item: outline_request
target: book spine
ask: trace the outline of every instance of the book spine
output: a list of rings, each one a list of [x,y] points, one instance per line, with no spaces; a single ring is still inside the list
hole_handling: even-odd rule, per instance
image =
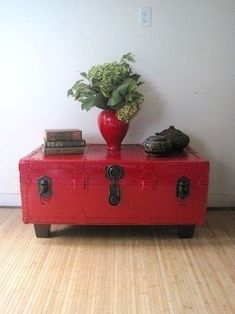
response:
[[[45,133],[45,137],[46,141],[69,141],[78,140],[82,140],[82,134],[81,130],[78,130],[74,131],[46,131]]]
[[[47,148],[43,146],[43,151],[44,155],[49,155],[72,154],[80,154],[84,153],[84,147],[70,147],[52,148]]]
[[[63,141],[46,141],[45,139],[45,146],[46,148],[50,148],[70,147],[85,147],[86,145],[86,144],[85,140],[81,139],[83,140],[75,140],[69,141],[71,140]]]

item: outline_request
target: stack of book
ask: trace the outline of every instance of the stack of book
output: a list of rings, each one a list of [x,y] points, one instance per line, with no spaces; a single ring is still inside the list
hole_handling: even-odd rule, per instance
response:
[[[45,132],[44,143],[42,146],[43,151],[44,155],[68,154],[82,154],[84,151],[86,144],[85,140],[82,137],[82,131],[79,129],[46,129]]]

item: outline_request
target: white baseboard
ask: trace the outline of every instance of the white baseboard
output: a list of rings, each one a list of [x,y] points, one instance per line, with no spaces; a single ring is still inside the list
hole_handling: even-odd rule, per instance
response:
[[[208,206],[211,207],[235,207],[235,195],[229,194],[209,194],[208,197]]]
[[[14,206],[18,207],[21,206],[21,202],[20,193],[0,193],[0,206],[4,207],[5,206]]]

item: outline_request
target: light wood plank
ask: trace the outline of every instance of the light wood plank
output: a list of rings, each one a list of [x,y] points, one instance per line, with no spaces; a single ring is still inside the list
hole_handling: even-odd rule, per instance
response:
[[[84,227],[52,225],[52,237],[48,239],[37,239],[32,225],[26,225],[21,222],[21,209],[7,208],[0,208],[0,313],[93,313],[112,314],[185,313],[235,313],[235,211],[210,211],[208,215],[207,224],[197,228],[193,239],[179,239],[175,227],[108,227],[102,226]]]

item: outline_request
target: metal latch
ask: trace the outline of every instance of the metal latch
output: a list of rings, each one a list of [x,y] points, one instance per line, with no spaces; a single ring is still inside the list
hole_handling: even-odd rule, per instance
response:
[[[190,179],[186,177],[180,177],[179,179],[178,177],[176,188],[176,196],[180,199],[185,199],[189,196],[190,192]]]
[[[120,187],[116,182],[123,176],[124,172],[124,168],[123,168],[118,165],[111,165],[105,168],[105,177],[111,180],[112,183],[110,184],[108,200],[111,205],[114,206],[118,205],[120,201]]]
[[[120,201],[120,188],[118,184],[112,184],[110,185],[109,198],[109,203],[113,206],[117,206]]]
[[[111,165],[106,167],[105,176],[109,179],[114,183],[116,182],[123,176],[124,172],[124,168],[119,166],[120,165]]]
[[[49,198],[51,196],[52,192],[52,182],[51,178],[50,178],[46,176],[43,176],[38,179],[38,186],[40,197],[45,198]]]

